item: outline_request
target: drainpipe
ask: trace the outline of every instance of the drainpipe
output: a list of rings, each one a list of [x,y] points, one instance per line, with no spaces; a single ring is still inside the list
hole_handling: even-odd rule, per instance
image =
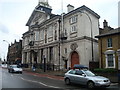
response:
[[[61,39],[60,34],[60,24],[61,22],[60,17],[58,21],[59,25],[59,46],[58,47],[59,51],[59,55],[58,53],[59,57],[59,72],[60,70],[60,54],[61,56],[60,51],[60,37]]]

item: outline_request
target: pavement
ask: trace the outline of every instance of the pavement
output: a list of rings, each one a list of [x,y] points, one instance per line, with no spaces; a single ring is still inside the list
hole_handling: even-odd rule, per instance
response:
[[[28,68],[24,68],[23,71],[31,74],[35,76],[46,77],[58,80],[64,80],[64,75],[65,71],[48,71],[44,72],[43,70],[37,69],[34,71],[32,69]]]

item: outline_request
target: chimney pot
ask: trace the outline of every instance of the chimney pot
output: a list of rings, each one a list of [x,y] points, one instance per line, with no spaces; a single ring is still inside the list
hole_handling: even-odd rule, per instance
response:
[[[69,12],[73,10],[74,10],[74,6],[73,6],[69,4],[67,6],[67,11]]]
[[[104,28],[108,27],[108,23],[105,19],[103,23],[103,28]]]

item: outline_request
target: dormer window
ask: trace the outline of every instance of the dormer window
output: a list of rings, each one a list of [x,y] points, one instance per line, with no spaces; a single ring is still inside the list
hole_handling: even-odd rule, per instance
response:
[[[47,19],[50,19],[50,15],[47,15]]]
[[[43,8],[41,8],[41,11],[43,11]]]

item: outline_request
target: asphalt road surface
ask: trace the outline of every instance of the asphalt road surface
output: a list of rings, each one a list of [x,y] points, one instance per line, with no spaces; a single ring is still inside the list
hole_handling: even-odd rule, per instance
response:
[[[56,89],[61,90],[89,90],[85,87],[87,86],[78,85],[74,84],[70,85],[65,85],[64,81],[62,80],[58,80],[53,78],[41,76],[34,75],[26,72],[23,72],[23,74],[12,73],[8,73],[8,70],[6,69],[2,69],[0,73],[3,73],[1,74],[0,74],[2,77],[1,76],[0,80],[2,80],[2,90],[11,90],[16,89],[14,90],[19,89],[19,90],[26,89],[24,90],[29,89],[27,90],[33,89],[33,90],[35,89],[44,90],[44,89],[49,90],[47,89],[54,90],[58,90]],[[116,84],[111,85],[109,88],[104,89],[102,88],[104,90],[119,90],[118,85]]]

